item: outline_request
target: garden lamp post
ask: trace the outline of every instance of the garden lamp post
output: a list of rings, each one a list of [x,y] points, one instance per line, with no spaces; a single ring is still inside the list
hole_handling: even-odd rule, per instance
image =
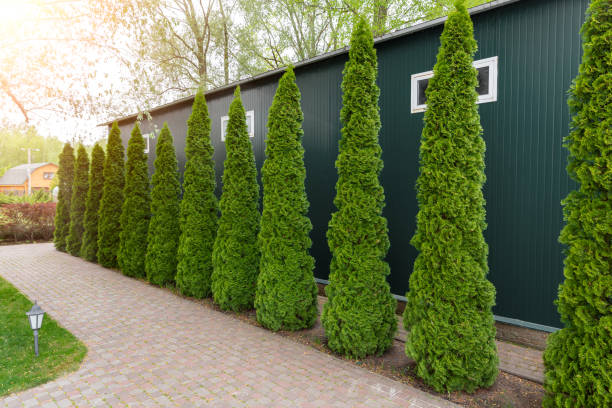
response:
[[[35,353],[37,357],[39,355],[38,346],[38,331],[41,327],[45,311],[41,310],[43,309],[35,302],[30,311],[25,313],[29,319],[30,325],[34,333],[34,339]]]

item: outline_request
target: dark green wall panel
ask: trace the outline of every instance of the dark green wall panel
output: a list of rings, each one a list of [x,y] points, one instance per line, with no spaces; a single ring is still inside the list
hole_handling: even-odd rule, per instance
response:
[[[478,105],[487,148],[485,197],[487,201],[487,211],[490,278],[497,288],[495,315],[541,325],[560,327],[559,319],[553,304],[562,275],[562,248],[557,239],[563,224],[560,202],[574,185],[565,173],[567,151],[561,146],[568,131],[569,115],[566,100],[572,78],[576,75],[581,55],[580,30],[588,0],[523,0],[472,16],[479,48],[475,60],[498,55],[498,101]],[[391,267],[390,283],[393,293],[403,296],[406,292],[416,252],[409,242],[414,232],[417,209],[415,184],[418,173],[418,153],[424,113],[410,114],[410,75],[433,69],[442,27],[437,26],[377,44],[379,63],[380,108],[382,125],[380,136],[385,166],[381,175],[386,197],[385,215],[388,220],[391,246],[387,259]],[[340,133],[341,83],[342,71],[347,55],[342,54],[295,69],[302,95],[305,158],[313,244],[312,253],[316,260],[315,276],[327,280],[330,257],[325,235],[333,207],[334,190],[337,177],[334,165]],[[252,141],[259,170],[263,164],[267,116],[279,75],[254,80],[241,87],[245,110],[255,110],[255,137]],[[233,95],[231,91],[211,92],[207,97],[212,123],[211,135],[214,145],[219,194],[225,149],[220,139],[220,118],[226,114]],[[173,133],[181,171],[184,165],[184,141],[191,104],[184,102],[154,112],[153,119],[159,125],[167,120]],[[122,134],[126,142],[131,123],[122,123]],[[154,154],[150,154],[151,171]],[[143,132],[151,125],[144,123]]]

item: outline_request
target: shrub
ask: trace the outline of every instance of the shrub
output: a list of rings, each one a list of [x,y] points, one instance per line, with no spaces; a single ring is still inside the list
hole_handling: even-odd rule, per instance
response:
[[[104,151],[100,145],[96,144],[93,149],[88,183],[89,187],[87,194],[85,215],[84,218],[84,229],[81,250],[81,257],[92,262],[97,262],[97,256],[98,246],[97,242],[98,238],[98,230],[99,210],[104,184],[104,177],[103,173],[105,156]]]
[[[384,260],[389,247],[387,221],[382,215],[384,204],[384,192],[378,178],[383,165],[378,137],[380,123],[378,103],[379,89],[376,84],[377,60],[372,34],[364,19],[355,26],[350,43],[349,59],[344,68],[342,85],[343,105],[341,112],[342,129],[336,166],[338,173],[334,203],[338,209],[332,216],[327,234],[328,242],[332,257],[329,280],[326,292],[329,300],[323,309],[322,321],[328,340],[329,347],[334,351],[353,358],[361,358],[370,354],[381,354],[391,346],[397,326],[395,315],[396,300],[392,297],[386,277],[389,273],[389,266]]]
[[[427,102],[420,151],[420,172],[417,182],[417,199],[420,207],[417,216],[417,230],[410,243],[419,251],[411,277],[403,323],[409,332],[405,352],[417,362],[417,375],[438,392],[461,390],[472,392],[477,388],[490,386],[496,380],[498,360],[496,350],[494,321],[491,309],[494,304],[495,288],[486,278],[488,248],[482,233],[486,227],[484,201],[482,187],[485,181],[484,168],[485,143],[481,136],[482,130],[476,103],[477,72],[472,65],[472,57],[477,47],[469,14],[461,2],[456,2],[456,8],[445,24],[433,77],[427,88]]]
[[[110,268],[117,267],[117,254],[119,246],[120,222],[120,218],[123,201],[124,175],[124,151],[117,122],[112,125],[109,135],[103,173],[104,184],[99,211],[98,234],[98,250],[97,254],[98,262],[103,266]]]
[[[9,204],[30,203],[30,204],[39,203],[52,202],[52,196],[50,192],[43,190],[35,190],[29,195],[24,195],[20,196],[16,195],[0,193],[0,206],[5,204]]]
[[[84,228],[84,217],[88,187],[89,160],[87,152],[84,147],[80,145],[77,152],[77,156],[74,171],[74,179],[72,191],[70,218],[70,225],[69,234],[66,239],[66,247],[68,252],[75,256],[79,255],[82,244],[82,240]]]
[[[297,330],[313,326],[318,314],[317,299],[317,287],[313,276],[314,258],[308,253],[312,243],[309,237],[312,225],[307,215],[309,205],[304,186],[306,172],[303,161],[304,151],[301,143],[303,134],[302,127],[303,116],[300,105],[300,92],[295,81],[294,70],[290,66],[280,80],[269,114],[266,147],[266,158],[262,170],[263,198],[263,208],[259,238],[261,253],[260,272],[258,277],[255,304],[257,319],[263,326],[273,330]]]
[[[180,221],[181,233],[178,251],[178,262],[176,280],[177,286],[183,294],[200,298],[211,296],[212,252],[217,229],[218,203],[215,194],[216,181],[213,156],[214,152],[210,139],[210,120],[203,91],[199,90],[196,94],[191,115],[188,121],[188,126],[186,142],[186,161],[183,184],[184,192],[180,207]]]
[[[145,259],[147,244],[147,237],[150,215],[150,198],[147,156],[144,152],[145,143],[137,122],[133,129],[128,143],[123,205],[120,220],[121,229],[120,236],[120,243],[117,257],[119,267],[125,275],[135,277],[145,277]]]
[[[0,207],[0,238],[5,239],[11,237],[16,242],[24,240],[49,240],[53,238],[54,226],[54,220],[56,208],[56,203],[19,203],[15,204],[6,204]]]
[[[254,156],[247,129],[245,113],[241,100],[239,87],[237,87],[229,111],[229,122],[227,126],[225,145],[227,154],[224,166],[222,195],[220,201],[221,216],[219,220],[217,235],[213,249],[213,262],[212,291],[214,300],[222,309],[238,311],[253,308],[260,256],[257,241],[260,220],[259,205],[259,190]]]
[[[68,236],[70,224],[70,209],[72,194],[72,188],[74,173],[74,150],[70,144],[66,143],[59,157],[59,168],[57,174],[59,181],[59,187],[58,200],[55,217],[54,246],[61,251],[66,251],[66,237]]]
[[[156,145],[155,172],[152,179],[151,206],[152,215],[149,226],[147,251],[145,262],[146,277],[151,283],[161,286],[172,284],[175,278],[177,263],[177,248],[180,235],[179,224],[179,204],[180,188],[178,172],[178,166],[172,136],[165,122]]]
[[[612,176],[612,9],[608,0],[593,0],[588,10],[582,30],[584,52],[579,72],[570,90],[569,106],[572,113],[571,131],[566,139],[566,145],[570,152],[567,170],[570,176],[579,183],[579,189],[570,192],[563,202],[566,224],[560,235],[560,242],[566,245],[564,274],[565,280],[560,287],[557,305],[565,327],[559,331],[550,335],[544,357],[546,372],[544,407],[612,407],[612,202],[611,198]]]

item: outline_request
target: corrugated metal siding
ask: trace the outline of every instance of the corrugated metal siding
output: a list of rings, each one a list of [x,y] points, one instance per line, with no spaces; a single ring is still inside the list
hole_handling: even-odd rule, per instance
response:
[[[563,224],[560,202],[574,185],[565,173],[567,152],[561,144],[568,131],[569,115],[566,102],[568,88],[577,71],[581,55],[579,32],[588,0],[525,0],[476,15],[473,19],[479,50],[475,59],[499,56],[498,101],[479,105],[485,140],[487,144],[485,194],[487,209],[490,278],[497,288],[497,305],[494,310],[496,315],[543,325],[559,327],[560,323],[553,303],[562,277],[562,249],[557,239]],[[391,247],[387,258],[391,267],[390,283],[394,294],[405,295],[416,252],[409,243],[414,233],[417,209],[415,183],[418,173],[418,153],[424,114],[410,114],[410,75],[431,70],[435,62],[442,27],[432,28],[378,44],[381,123],[380,139],[385,166],[381,176],[387,203],[384,213],[388,220]],[[330,256],[325,237],[333,206],[337,176],[334,165],[340,133],[341,75],[347,56],[343,54],[295,70],[302,95],[305,158],[313,244],[312,253],[316,260],[315,276],[327,280]],[[263,164],[267,115],[276,87],[277,75],[243,85],[242,93],[245,110],[255,110],[256,135],[253,143],[258,169]],[[212,122],[211,135],[214,144],[219,193],[226,148],[220,140],[220,117],[226,115],[232,98],[231,91],[213,94],[208,101]],[[184,165],[184,137],[191,106],[182,104],[155,115],[158,125],[167,120],[174,135],[181,171]],[[129,124],[121,127],[124,140],[129,136]]]

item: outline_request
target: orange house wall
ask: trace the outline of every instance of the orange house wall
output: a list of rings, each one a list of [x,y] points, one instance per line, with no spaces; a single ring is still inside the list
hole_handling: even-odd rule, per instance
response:
[[[54,176],[58,169],[58,166],[54,164],[48,164],[34,170],[31,174],[32,187],[32,191],[40,189],[44,189],[48,191],[51,185],[52,179],[45,180],[43,176],[45,172],[53,172]],[[21,185],[0,185],[0,193],[5,193],[9,192],[14,193],[15,190],[19,190],[23,194],[27,193],[28,187],[28,181],[27,181]]]

